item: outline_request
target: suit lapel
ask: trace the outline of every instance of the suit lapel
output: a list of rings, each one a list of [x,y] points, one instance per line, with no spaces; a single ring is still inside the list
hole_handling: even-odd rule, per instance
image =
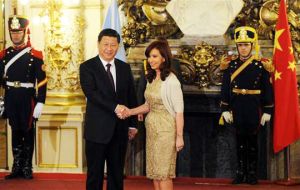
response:
[[[95,71],[100,73],[98,74],[100,75],[96,76],[101,78],[101,80],[105,80],[105,84],[109,87],[106,88],[110,89],[110,90],[114,95],[115,93],[115,91],[112,86],[109,79],[106,71],[103,65],[103,64],[100,59],[99,56],[96,56],[95,59],[95,69],[96,67]]]
[[[116,59],[115,60],[116,76],[116,91],[117,95],[118,93],[119,92],[122,81],[121,78],[122,80],[122,74],[124,73],[122,73],[120,64],[123,64],[121,63]]]

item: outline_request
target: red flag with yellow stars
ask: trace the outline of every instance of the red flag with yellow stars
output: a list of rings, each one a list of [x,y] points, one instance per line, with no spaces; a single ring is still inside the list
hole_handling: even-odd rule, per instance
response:
[[[296,74],[296,65],[295,59],[293,54],[293,50],[287,17],[285,0],[281,0],[280,3],[278,19],[276,27],[274,46],[274,51],[273,60],[275,69],[274,78],[274,97],[275,101],[274,122],[274,135],[273,137],[274,149],[275,154],[291,144],[296,141],[300,138],[300,120]]]

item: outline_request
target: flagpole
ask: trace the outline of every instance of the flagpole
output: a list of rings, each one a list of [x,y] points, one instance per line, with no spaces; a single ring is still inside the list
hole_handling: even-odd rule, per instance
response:
[[[285,163],[287,174],[287,179],[281,179],[276,181],[275,183],[279,185],[290,186],[299,185],[300,183],[300,181],[292,178],[291,176],[291,172],[290,157],[290,145],[286,147],[285,150],[284,149],[286,159],[284,159],[286,163]]]
[[[291,172],[290,165],[290,147],[289,145],[286,149],[286,154],[287,160],[286,158],[287,162],[286,160],[287,164],[286,162],[287,170],[287,181],[291,181],[291,175],[290,170]]]

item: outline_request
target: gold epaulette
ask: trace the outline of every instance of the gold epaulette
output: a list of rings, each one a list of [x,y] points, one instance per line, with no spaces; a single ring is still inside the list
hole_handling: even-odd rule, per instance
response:
[[[261,58],[260,60],[263,65],[264,68],[269,72],[274,72],[274,66],[271,60],[267,58]]]
[[[33,48],[32,47],[31,53],[33,56],[39,59],[43,60],[43,56],[42,51],[37,50]]]
[[[229,67],[229,63],[233,60],[237,59],[238,57],[237,55],[227,56],[228,55],[224,55],[221,57],[220,66],[220,70],[225,70]]]

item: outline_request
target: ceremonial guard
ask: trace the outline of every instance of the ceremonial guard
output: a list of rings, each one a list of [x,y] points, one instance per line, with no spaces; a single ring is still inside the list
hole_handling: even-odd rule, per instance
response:
[[[246,183],[254,185],[258,183],[257,178],[257,166],[258,148],[257,135],[260,127],[265,125],[266,122],[270,121],[271,115],[273,108],[273,93],[270,75],[273,68],[271,62],[267,59],[259,58],[258,56],[259,50],[257,34],[254,28],[244,26],[235,29],[234,38],[239,56],[233,56],[228,60],[220,65],[224,71],[221,92],[221,102],[222,116],[220,119],[220,125],[225,124],[230,125],[236,128],[237,155],[238,165],[235,178],[232,183],[235,184]],[[256,53],[252,55],[252,50]]]
[[[14,159],[11,173],[4,178],[7,179],[12,179],[17,178],[32,179],[32,160],[34,148],[34,122],[41,114],[43,106],[45,102],[47,81],[43,59],[42,52],[33,49],[30,44],[29,31],[27,28],[29,22],[25,17],[14,15],[9,17],[8,24],[10,37],[13,45],[0,53],[0,64],[1,84],[5,90],[4,100],[5,114],[9,121],[12,133],[12,150]],[[25,41],[26,31],[28,35],[27,45]]]

